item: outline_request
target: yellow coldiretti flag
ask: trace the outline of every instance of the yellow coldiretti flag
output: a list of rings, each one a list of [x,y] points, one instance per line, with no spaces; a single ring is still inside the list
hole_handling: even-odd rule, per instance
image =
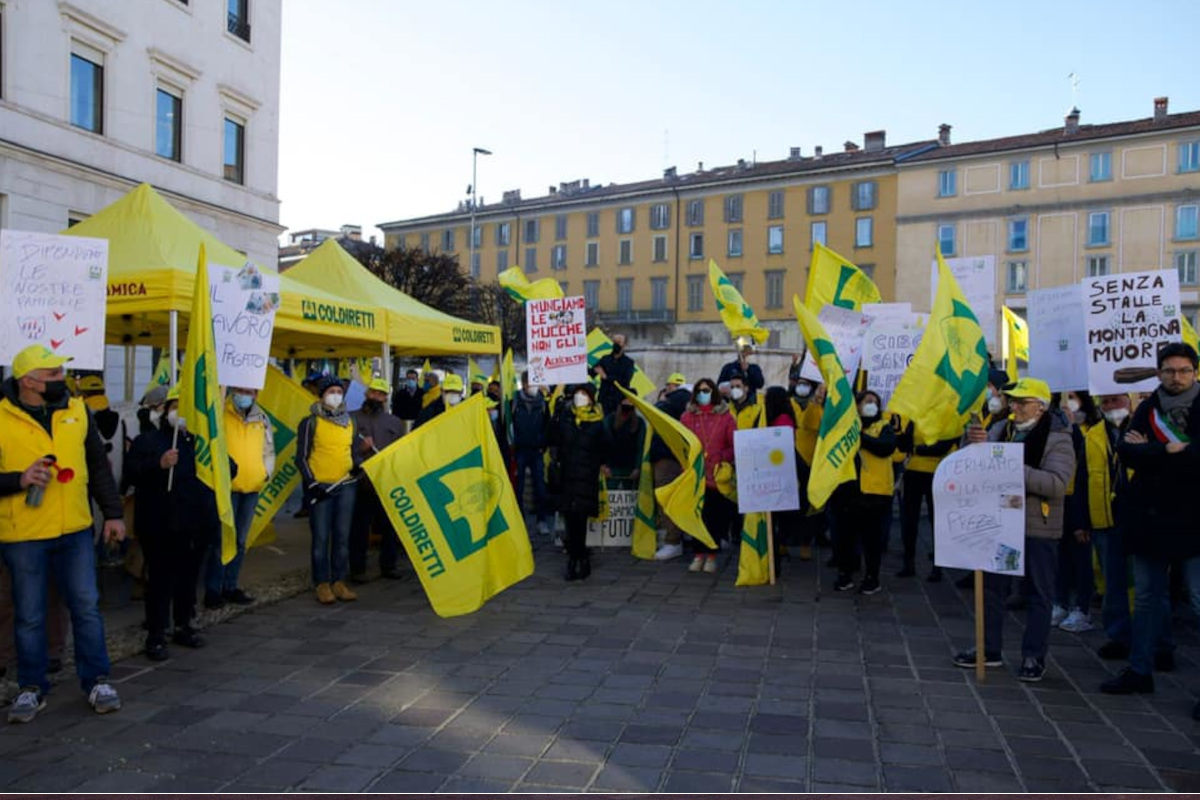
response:
[[[513,266],[499,274],[497,279],[502,288],[515,300],[523,303],[531,300],[556,299],[564,297],[560,284],[552,278],[547,278],[532,282],[528,281],[520,266]]]
[[[762,512],[752,512],[744,515],[741,533],[737,576],[735,586],[747,586],[766,585],[770,583],[769,562],[769,539],[767,527],[767,514]]]
[[[1190,322],[1185,314],[1180,316],[1182,327],[1182,342],[1189,345],[1200,353],[1200,340],[1195,329]]]
[[[221,528],[221,560],[227,565],[236,555],[237,549],[232,506],[230,464],[224,427],[224,405],[222,393],[218,384],[216,352],[206,254],[201,243],[180,385],[179,415],[186,423],[187,430],[195,437],[196,470],[198,478],[214,492]]]
[[[469,389],[471,383],[481,383],[485,388],[489,382],[488,377],[480,368],[473,358],[468,357],[468,375],[467,388]]]
[[[158,386],[170,387],[171,381],[171,367],[170,354],[165,350],[160,357],[151,380],[146,386],[142,393],[142,397],[152,389]]]
[[[260,491],[248,539],[249,546],[266,544],[273,538],[272,521],[299,483],[300,474],[295,462],[298,426],[309,413],[314,398],[272,365],[267,367],[264,387],[258,395],[257,402],[267,416],[271,424],[276,455],[275,473],[268,478],[267,485]]]
[[[593,328],[588,334],[587,340],[588,354],[588,367],[593,368],[605,356],[611,353],[613,345],[611,339],[598,328]],[[631,381],[631,387],[640,397],[646,397],[653,393],[657,388],[641,368],[635,363],[634,375]]]
[[[808,498],[814,509],[823,507],[835,489],[843,483],[857,479],[855,460],[860,445],[861,423],[854,397],[833,342],[817,318],[800,300],[799,296],[794,296],[793,303],[799,325],[807,347],[814,356],[827,389],[808,485]]]
[[[823,306],[830,305],[860,311],[864,303],[882,303],[882,297],[877,287],[865,273],[849,260],[819,243],[814,243],[806,289],[805,306],[815,314],[819,314]]]
[[[391,445],[363,465],[418,575],[435,612],[444,618],[476,611],[491,597],[532,574],[534,565],[528,534],[497,443],[490,429],[485,395],[477,394]]]
[[[748,337],[761,344],[767,340],[769,332],[761,327],[753,309],[746,303],[741,294],[719,267],[715,261],[710,259],[709,266],[710,285],[722,320],[733,338]]]
[[[938,251],[937,256],[939,280],[936,296],[924,336],[888,404],[888,410],[913,423],[918,443],[927,444],[960,437],[971,413],[978,409],[987,385],[989,358],[986,342],[978,321],[953,275]]]
[[[717,546],[705,526],[702,518],[705,494],[705,469],[703,448],[694,434],[679,422],[624,387],[617,386],[625,396],[630,397],[653,431],[660,437],[683,468],[681,475],[671,482],[654,490],[659,505],[667,516],[682,530],[714,550]]]
[[[643,437],[643,444],[639,470],[637,502],[635,506],[632,532],[631,553],[634,557],[646,560],[653,560],[657,547],[657,533],[656,500],[654,492],[653,466],[650,460],[650,447],[654,437],[652,432],[648,430]]]
[[[1028,363],[1029,359],[1029,331],[1026,321],[1006,306],[1002,306],[1002,310],[1005,326],[1005,336],[1003,337],[1004,353],[1008,375],[1015,381],[1018,377],[1018,360]]]

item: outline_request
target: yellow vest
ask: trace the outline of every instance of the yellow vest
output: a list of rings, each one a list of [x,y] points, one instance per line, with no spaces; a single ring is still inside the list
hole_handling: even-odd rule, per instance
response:
[[[263,456],[264,437],[269,434],[264,423],[260,420],[249,421],[228,401],[225,410],[225,425],[228,454],[238,466],[237,475],[232,481],[231,488],[234,493],[256,493],[264,488],[269,478]]]
[[[1115,495],[1115,488],[1112,484],[1110,466],[1111,452],[1105,422],[1101,421],[1090,426],[1083,427],[1088,494],[1089,520],[1092,529],[1103,529],[1113,527],[1115,523],[1112,507],[1112,501]]]
[[[892,496],[894,487],[894,476],[890,457],[880,457],[870,453],[864,448],[860,448],[859,455],[861,464],[860,477],[860,485],[862,494]],[[878,437],[884,426],[889,424],[886,420],[882,419],[875,422],[864,431],[867,436]]]
[[[319,416],[313,416],[313,440],[308,462],[310,470],[317,481],[330,484],[335,483],[347,477],[353,465],[351,449],[352,445],[353,425],[341,426]]]
[[[818,438],[823,407],[814,402],[810,402],[807,407],[802,409],[799,403],[793,399],[792,404],[797,423],[795,435],[796,449],[806,465],[811,467]]]
[[[746,406],[739,410],[731,403],[730,406],[730,412],[735,416],[736,426],[737,430],[745,430],[760,427],[764,424],[762,421],[762,416],[764,409],[762,398],[756,395],[756,402]]]
[[[23,472],[39,459],[53,453],[60,469],[74,470],[74,479],[64,484],[52,478],[46,488],[41,506],[35,508],[25,505],[25,491],[0,498],[0,543],[51,539],[92,528],[92,516],[89,498],[85,442],[89,423],[85,404],[78,398],[70,399],[66,408],[54,411],[52,421],[53,439],[42,426],[19,407],[5,398],[0,403],[0,472]]]

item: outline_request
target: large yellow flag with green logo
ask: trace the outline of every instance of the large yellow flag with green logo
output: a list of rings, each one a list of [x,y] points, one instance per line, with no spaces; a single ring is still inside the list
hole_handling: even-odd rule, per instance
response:
[[[501,287],[515,300],[523,303],[531,300],[556,299],[564,297],[560,284],[552,278],[547,278],[532,282],[527,279],[520,266],[513,266],[499,274],[497,279]]]
[[[171,365],[170,354],[165,350],[159,359],[150,382],[146,386],[142,394],[143,398],[149,391],[158,386],[170,387],[171,383]]]
[[[652,431],[647,431],[643,437],[643,445],[640,461],[637,502],[635,506],[632,532],[631,553],[634,557],[646,560],[653,560],[657,547],[657,523],[656,512],[657,506],[654,491],[653,466],[650,460],[650,448],[654,437]]]
[[[248,546],[267,544],[273,537],[269,525],[300,482],[300,474],[294,458],[297,445],[297,433],[299,424],[310,412],[313,396],[293,382],[274,366],[267,367],[264,387],[257,397],[257,403],[266,414],[271,424],[276,455],[276,470],[259,494],[254,517],[248,536]]]
[[[814,242],[813,246],[805,298],[805,306],[815,314],[819,314],[823,306],[830,305],[860,311],[864,303],[882,303],[881,293],[871,279],[857,266],[837,253],[819,243]]]
[[[1028,363],[1029,359],[1029,331],[1026,321],[1006,306],[1002,306],[1002,310],[1005,327],[1005,334],[1003,338],[1004,356],[1008,374],[1013,381],[1018,380],[1018,360]]]
[[[421,581],[434,611],[442,618],[474,613],[490,598],[534,573],[534,563],[526,527],[488,418],[486,396],[479,393],[402,438],[362,464]]]
[[[654,432],[660,437],[684,470],[672,482],[653,490],[662,510],[684,532],[692,536],[710,548],[718,547],[704,525],[702,517],[705,493],[705,468],[703,447],[691,431],[667,414],[623,387],[618,386],[624,395],[630,398]],[[639,501],[639,512],[643,507]]]
[[[982,329],[952,273],[938,251],[937,258],[939,279],[936,296],[923,338],[889,402],[888,410],[914,423],[914,436],[921,445],[960,437],[970,414],[978,410],[986,388],[990,363],[987,346]]]
[[[842,484],[857,479],[855,459],[859,450],[861,434],[861,423],[854,397],[833,342],[816,316],[800,300],[799,296],[794,296],[793,303],[800,329],[809,351],[813,354],[827,389],[807,490],[809,501],[815,509],[823,507],[836,488]]]
[[[186,423],[187,430],[195,437],[195,456],[197,477],[214,492],[221,528],[221,560],[227,565],[236,555],[237,549],[232,506],[230,464],[224,426],[224,406],[223,395],[218,384],[216,352],[206,253],[201,243],[189,322],[185,355],[180,381],[179,415]]]
[[[1188,319],[1186,315],[1180,315],[1180,319],[1182,324],[1182,341],[1186,344],[1190,345],[1195,351],[1200,352],[1200,337],[1197,336],[1197,332]]]
[[[472,357],[468,357],[468,372],[467,389],[473,383],[481,383],[485,388],[489,382],[489,377],[481,369]]]
[[[613,344],[611,339],[598,328],[593,328],[588,334],[587,338],[588,356],[588,367],[593,368],[605,356],[612,352]],[[656,389],[655,385],[640,367],[635,363],[634,375],[630,387],[642,397],[646,397]]]
[[[761,326],[753,310],[714,260],[710,259],[709,266],[710,285],[723,323],[734,338],[747,337],[760,344],[766,341],[770,333]]]
[[[740,539],[740,544],[737,576],[735,586],[747,586],[766,585],[770,583],[769,544],[767,514],[762,512],[744,513]]]

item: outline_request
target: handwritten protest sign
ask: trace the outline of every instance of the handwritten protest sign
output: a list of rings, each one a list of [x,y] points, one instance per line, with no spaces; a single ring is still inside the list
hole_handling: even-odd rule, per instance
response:
[[[938,466],[933,480],[935,561],[937,566],[1015,575],[1024,574],[1025,497],[1023,443],[979,443],[967,446],[946,457]]]
[[[911,303],[903,302],[893,303],[863,303],[862,308],[862,313],[870,317],[873,325],[878,323],[896,321],[915,326],[915,318],[911,309]]]
[[[588,381],[587,368],[588,353],[584,298],[580,296],[526,301],[526,312],[529,381],[535,385],[582,383]]]
[[[863,365],[867,372],[867,389],[878,394],[885,407],[911,361],[924,334],[924,329],[911,326],[900,319],[883,320],[876,320],[871,324],[865,340]]]
[[[631,547],[633,526],[638,494],[636,490],[610,490],[608,494],[608,518],[602,521],[590,517],[587,522],[586,544],[590,547]]]
[[[1075,391],[1088,389],[1085,316],[1081,284],[1070,284],[1063,286],[1027,291],[1027,321],[1030,339],[1029,375],[1046,380],[1052,391]]]
[[[953,274],[977,319],[990,349],[995,353],[997,335],[996,312],[995,257],[989,256],[949,258],[943,259]],[[937,264],[935,259],[931,267],[931,308],[937,290],[938,278]]]
[[[263,273],[254,263],[248,262],[241,268],[209,264],[210,287],[212,299],[214,335],[217,352],[218,379],[222,386],[263,389],[276,311],[280,304],[279,276]]]
[[[830,305],[826,305],[817,316],[832,340],[848,379],[853,383],[853,377],[860,365],[864,338],[871,321],[871,317],[853,310]],[[801,378],[819,383],[824,381],[811,353],[807,353],[801,369]]]
[[[1161,270],[1084,279],[1082,286],[1085,314],[1088,387],[1093,395],[1152,391],[1157,385],[1157,353],[1161,346],[1182,340],[1178,273],[1174,270]]]
[[[104,368],[105,311],[107,294],[108,240],[0,229],[0,363],[11,364],[14,355],[31,344],[42,343],[59,354],[72,357],[71,369],[99,370]]]
[[[800,506],[795,461],[795,431],[789,427],[769,427],[736,431],[734,437],[735,458],[738,495],[738,511],[742,513],[797,510]]]

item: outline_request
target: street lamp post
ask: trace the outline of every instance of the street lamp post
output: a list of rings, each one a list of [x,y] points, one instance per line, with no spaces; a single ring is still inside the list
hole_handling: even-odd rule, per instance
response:
[[[468,270],[474,277],[478,277],[474,272],[474,260],[476,229],[475,219],[477,202],[477,155],[492,155],[490,150],[474,146],[472,160],[471,204],[470,213],[469,254]]]

